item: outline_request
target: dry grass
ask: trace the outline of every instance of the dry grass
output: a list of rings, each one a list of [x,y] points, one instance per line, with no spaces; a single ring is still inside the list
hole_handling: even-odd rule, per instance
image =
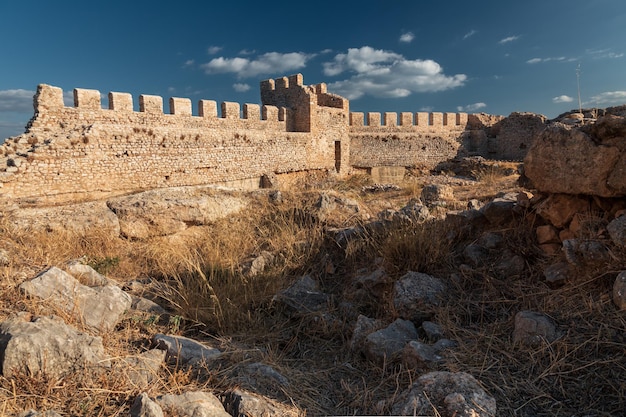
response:
[[[625,314],[617,311],[608,296],[616,272],[626,268],[626,254],[614,249],[610,264],[578,269],[576,278],[560,288],[549,288],[542,278],[542,268],[551,262],[536,248],[531,217],[488,231],[502,236],[507,250],[527,260],[524,274],[502,277],[490,263],[479,267],[460,267],[463,248],[479,237],[459,233],[458,226],[439,220],[413,225],[394,225],[382,231],[367,229],[344,247],[326,236],[325,227],[313,208],[318,192],[284,193],[284,202],[275,205],[262,196],[242,213],[208,226],[194,227],[179,235],[131,241],[96,232],[84,235],[63,231],[25,231],[14,228],[9,218],[0,220],[0,246],[10,251],[11,264],[0,268],[0,314],[3,320],[15,311],[30,311],[35,314],[63,314],[18,294],[17,285],[48,266],[63,266],[68,260],[84,257],[92,266],[120,282],[150,278],[149,291],[156,292],[161,303],[174,309],[174,322],[139,313],[130,313],[104,341],[108,353],[117,357],[134,356],[147,348],[149,337],[158,332],[182,334],[211,341],[225,352],[222,359],[198,371],[173,366],[162,369],[148,392],[152,395],[168,392],[178,393],[197,388],[218,391],[235,386],[253,388],[239,378],[243,365],[258,362],[268,364],[290,380],[290,385],[260,384],[255,388],[263,394],[297,406],[311,416],[322,415],[390,414],[394,399],[423,373],[431,369],[470,372],[497,399],[500,416],[617,416],[626,409]],[[307,272],[320,280],[323,290],[340,299],[349,299],[354,310],[388,320],[395,318],[388,299],[350,299],[351,278],[382,266],[394,280],[409,270],[434,274],[448,283],[447,300],[432,312],[433,318],[460,347],[446,352],[445,362],[422,369],[410,369],[393,362],[378,367],[346,349],[353,323],[341,310],[330,311],[339,321],[320,314],[291,319],[271,299],[276,293]],[[0,416],[27,409],[55,409],[69,415],[124,415],[140,390],[122,373],[103,376],[83,374],[52,380],[41,375],[21,375],[12,379],[0,377]],[[384,208],[402,208],[410,198],[418,197],[425,180],[412,177],[400,190],[371,195],[360,191],[368,180],[361,176],[342,183],[322,185],[325,191],[335,190],[356,200],[373,214]],[[532,348],[513,345],[511,336],[515,312],[528,309],[542,312],[554,318],[564,333],[557,341]],[[456,185],[454,207],[463,208],[471,197],[484,201],[501,191],[517,189],[513,177],[494,171],[482,173],[481,182]],[[264,251],[274,253],[274,259],[264,271],[252,277],[241,266]],[[336,218],[329,226],[362,225],[362,220],[351,216]]]

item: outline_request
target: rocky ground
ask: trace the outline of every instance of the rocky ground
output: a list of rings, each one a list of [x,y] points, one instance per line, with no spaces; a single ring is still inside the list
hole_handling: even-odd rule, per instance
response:
[[[596,196],[586,189],[549,190],[544,180],[554,173],[531,161],[519,186],[517,164],[464,158],[441,165],[434,173],[410,176],[401,186],[371,184],[363,177],[314,184],[302,191],[264,190],[248,193],[204,187],[173,189],[68,206],[26,208],[2,214],[0,245],[0,342],[2,374],[0,378],[0,414],[28,416],[87,415],[173,416],[372,415],[511,416],[620,416],[626,408],[626,203],[615,179]],[[580,132],[598,146],[619,142],[621,121],[610,119],[591,128],[555,126],[553,136],[544,136],[542,142],[561,141],[569,131],[591,156],[595,149]],[[526,181],[542,183],[541,192]],[[603,178],[617,178],[610,169]]]

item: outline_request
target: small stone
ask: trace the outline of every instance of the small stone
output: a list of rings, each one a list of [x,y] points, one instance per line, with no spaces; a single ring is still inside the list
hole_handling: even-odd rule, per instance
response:
[[[175,360],[181,363],[187,363],[191,365],[198,365],[218,358],[222,354],[218,349],[206,346],[198,341],[181,336],[176,336],[160,334],[155,334],[152,339],[153,343],[157,349],[167,350],[168,359]]]
[[[162,410],[160,406],[148,396],[148,394],[144,392],[139,395],[135,400],[130,410],[130,417],[163,417],[164,415]]]
[[[557,254],[561,251],[562,248],[562,244],[558,244],[554,243],[556,244],[545,244],[539,245],[540,248],[546,256],[553,256]]]
[[[477,244],[487,249],[498,249],[504,244],[504,239],[501,234],[489,232],[481,235],[477,242]]]
[[[560,242],[558,229],[551,225],[543,225],[537,227],[536,231],[537,241],[539,244],[554,243],[558,243]]]
[[[254,375],[257,379],[261,378],[261,384],[257,385],[267,385],[268,381],[274,382],[281,386],[289,386],[289,380],[269,365],[261,363],[252,363],[244,367],[248,374]]]
[[[429,365],[441,361],[443,358],[437,354],[437,350],[432,346],[420,342],[415,340],[412,340],[407,343],[402,353],[402,357],[403,363],[412,368],[416,368],[422,365]]]
[[[613,220],[608,224],[607,229],[611,238],[615,245],[622,247],[626,247],[626,215],[623,215]]]
[[[536,346],[544,341],[553,342],[558,337],[556,325],[553,320],[543,314],[531,311],[521,311],[516,314],[515,319],[515,326],[513,334],[513,342],[531,346]]]
[[[366,338],[364,344],[364,353],[367,358],[380,364],[395,360],[400,354],[408,342],[412,340],[416,340],[418,336],[417,331],[413,323],[407,320],[398,319],[385,328],[369,334]]]
[[[360,351],[363,347],[363,343],[368,335],[384,327],[384,323],[382,321],[367,317],[363,315],[359,315],[355,324],[349,346],[350,346],[351,351]]]
[[[622,310],[626,310],[626,271],[622,271],[617,275],[613,288],[613,300],[618,309]]]
[[[566,262],[560,262],[549,266],[543,271],[545,279],[546,277],[546,282],[554,284],[563,284],[568,278],[571,272],[570,265]]]
[[[437,341],[443,337],[443,330],[441,326],[431,321],[425,321],[421,323],[421,327],[425,333],[427,338],[432,341]]]
[[[393,303],[396,310],[400,316],[406,319],[417,320],[422,321],[428,317],[422,317],[428,314],[433,307],[439,305],[440,298],[445,290],[445,285],[441,280],[427,274],[410,271],[395,283],[393,291]]]
[[[474,267],[478,267],[486,264],[489,259],[489,251],[485,248],[477,244],[472,243],[465,247],[463,251],[463,255],[466,262]]]

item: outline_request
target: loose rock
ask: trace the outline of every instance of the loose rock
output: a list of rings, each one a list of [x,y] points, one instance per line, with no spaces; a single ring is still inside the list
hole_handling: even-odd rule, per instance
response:
[[[233,417],[298,417],[304,415],[294,407],[288,406],[258,395],[238,389],[227,391],[223,396],[224,409]]]
[[[123,313],[131,306],[132,301],[130,296],[122,291],[119,287],[110,285],[93,288],[83,285],[70,275],[56,267],[52,267],[40,274],[30,281],[26,281],[20,285],[20,289],[30,296],[38,297],[47,301],[59,308],[76,315],[87,326],[98,331],[109,331],[113,329]]]
[[[513,342],[531,346],[540,345],[543,341],[552,342],[558,337],[556,324],[548,316],[532,311],[521,311],[515,315],[515,326],[513,334]]]
[[[158,349],[162,349],[167,351],[167,359],[177,361],[182,364],[197,365],[216,359],[221,356],[221,352],[217,348],[208,347],[197,341],[181,336],[176,336],[160,334],[155,334],[152,339],[154,346]]]
[[[417,331],[413,323],[407,320],[398,319],[385,328],[372,333],[367,336],[365,340],[363,349],[365,356],[371,360],[380,364],[392,361],[396,359],[410,340],[416,340],[418,336]]]
[[[212,417],[233,417],[226,412],[221,402],[215,395],[200,391],[193,391],[178,395],[170,394],[157,397],[156,401],[163,411],[165,416]]]
[[[18,373],[29,375],[45,374],[52,377],[59,377],[72,372],[89,368],[106,367],[110,365],[104,351],[101,338],[81,333],[58,318],[44,317],[38,317],[26,322],[26,317],[19,317],[0,324],[0,349],[2,360],[2,375],[8,378]]]
[[[496,413],[496,401],[484,391],[474,377],[469,374],[461,372],[457,373],[447,372],[431,372],[422,376],[407,390],[401,394],[392,409],[392,414],[397,415],[428,416],[455,417],[494,417]]]
[[[439,305],[440,298],[445,290],[445,286],[441,280],[429,275],[417,272],[410,271],[398,280],[394,285],[393,300],[394,307],[400,316],[406,319],[418,319],[425,320],[430,313],[433,307]]]

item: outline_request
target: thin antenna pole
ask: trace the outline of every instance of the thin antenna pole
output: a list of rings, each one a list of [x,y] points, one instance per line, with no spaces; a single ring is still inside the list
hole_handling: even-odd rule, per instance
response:
[[[577,82],[578,96],[579,112],[582,113],[582,107],[580,89],[580,73],[581,71],[580,66],[580,62],[576,70]]]

